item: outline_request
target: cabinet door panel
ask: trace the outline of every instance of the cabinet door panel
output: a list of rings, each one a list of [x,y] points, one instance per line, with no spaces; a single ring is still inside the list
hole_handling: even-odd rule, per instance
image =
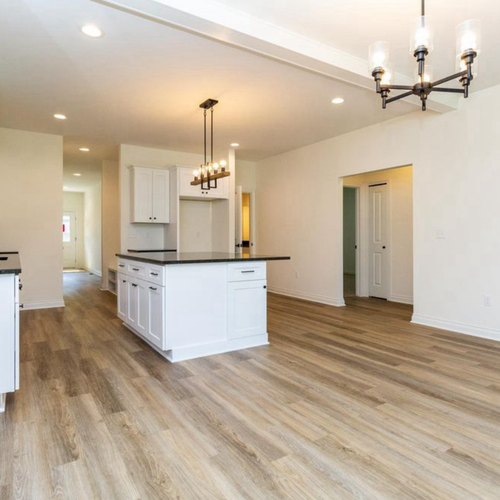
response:
[[[132,184],[131,195],[131,218],[132,218],[131,222],[142,223],[148,223],[153,222],[152,209],[152,169],[137,167],[133,167],[131,179]]]
[[[165,288],[161,286],[157,285],[148,284],[148,339],[156,346],[163,350],[167,349],[165,335]]]
[[[246,281],[228,283],[228,339],[233,339],[258,335],[265,334],[267,330],[267,317],[266,304],[267,300],[266,289],[266,280],[259,281]]]
[[[137,288],[136,286],[137,294],[137,322],[136,327],[137,331],[146,337],[148,336],[148,328],[149,310],[148,283],[142,280],[137,280]]]
[[[126,286],[127,284],[127,302],[126,323],[132,327],[137,329],[138,307],[138,289],[137,280],[129,277],[128,276]]]
[[[127,297],[128,299],[127,290],[127,276],[121,273],[117,273],[117,313],[118,317],[124,321],[126,321],[127,311]]]
[[[162,170],[153,170],[152,175],[152,208],[153,222],[158,223],[169,223],[169,205],[169,172]]]
[[[225,177],[217,180],[217,189],[211,189],[206,192],[205,198],[210,199],[228,199],[229,191],[229,178]]]

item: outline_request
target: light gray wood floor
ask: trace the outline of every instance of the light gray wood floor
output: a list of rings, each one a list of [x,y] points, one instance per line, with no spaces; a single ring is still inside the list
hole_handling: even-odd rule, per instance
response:
[[[96,277],[72,273],[64,275],[67,308],[22,312],[21,390],[7,399],[7,412],[0,417],[0,499],[193,499],[427,499],[500,499],[500,344],[410,324],[410,307],[366,299],[349,299],[347,308],[337,308],[271,295],[269,299],[270,346],[171,365],[124,328],[115,316],[116,298],[99,290]]]

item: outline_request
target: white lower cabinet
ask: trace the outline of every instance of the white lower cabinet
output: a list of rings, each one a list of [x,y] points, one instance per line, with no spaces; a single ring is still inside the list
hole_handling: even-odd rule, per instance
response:
[[[6,393],[13,392],[19,389],[19,276],[12,274],[2,274],[0,277],[0,412],[5,410]]]
[[[156,346],[163,350],[167,349],[165,331],[165,288],[155,284],[147,283],[147,307],[148,323],[147,338]]]
[[[120,273],[118,273],[118,281],[117,314],[127,325],[131,327],[149,341],[161,349],[165,351],[167,342],[165,336],[165,287]]]
[[[266,308],[266,280],[256,280],[254,281],[241,281],[228,283],[228,339],[234,339],[265,334],[267,331],[266,325],[267,321],[266,317],[267,313]]]

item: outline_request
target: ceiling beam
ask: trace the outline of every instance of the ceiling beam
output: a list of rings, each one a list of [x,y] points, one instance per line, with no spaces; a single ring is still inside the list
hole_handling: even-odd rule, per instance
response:
[[[373,79],[369,73],[367,60],[352,55],[312,39],[300,35],[241,12],[207,0],[91,0],[118,9],[241,49],[245,50],[337,80],[373,91],[376,99]],[[453,94],[436,94],[429,95],[426,108],[442,113],[458,109],[458,97]],[[413,79],[401,74],[395,74],[395,80],[402,85],[413,85]],[[416,109],[421,107],[420,99],[410,97],[407,102],[415,105]]]

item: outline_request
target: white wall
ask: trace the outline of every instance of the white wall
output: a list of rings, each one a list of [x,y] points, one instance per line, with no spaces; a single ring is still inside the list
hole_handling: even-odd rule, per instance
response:
[[[278,265],[269,265],[269,286],[275,290],[336,305],[342,305],[342,182],[339,177],[398,166],[413,164],[414,207],[414,321],[439,326],[457,331],[500,339],[500,233],[496,216],[500,211],[498,188],[500,184],[500,149],[498,117],[500,113],[500,85],[477,93],[462,102],[461,110],[440,115],[427,111],[414,113],[260,161],[257,166],[259,252],[291,255],[292,261]],[[484,306],[484,295],[492,296],[492,307]],[[437,229],[445,230],[445,239],[436,239]]]
[[[108,280],[108,267],[116,268],[116,253],[120,253],[120,204],[119,181],[119,166],[117,161],[111,160],[104,160],[102,163],[102,259],[102,280],[103,288],[107,290]]]
[[[61,228],[62,222],[63,192],[62,178],[63,172],[63,145],[61,136],[29,132],[0,128],[0,251],[19,251],[21,256],[23,289],[20,298],[26,308],[49,307],[64,306],[62,291],[62,273],[63,261]]]
[[[127,249],[163,249],[165,244],[165,232],[169,230],[168,225],[150,224],[130,224],[130,181],[129,166],[138,165],[158,167],[170,167],[177,164],[196,167],[203,161],[202,155],[130,145],[120,145],[120,196],[121,240],[121,251],[127,251]]]
[[[63,192],[63,212],[75,212],[77,233],[76,252],[76,267],[81,268],[85,267],[84,248],[84,194],[80,192]]]
[[[369,296],[369,243],[368,239],[369,223],[369,199],[368,186],[373,183],[388,182],[389,225],[387,251],[389,271],[389,293],[388,300],[410,304],[413,303],[413,170],[411,166],[379,171],[344,178],[344,185],[359,187],[360,205],[360,243],[359,247],[360,265],[360,295]]]
[[[85,268],[89,271],[99,276],[102,274],[102,236],[101,193],[101,182],[86,189],[84,196],[84,240]]]
[[[243,160],[236,160],[236,178],[235,182],[236,186],[242,186],[244,192],[250,192],[256,190],[256,164],[257,163]]]

